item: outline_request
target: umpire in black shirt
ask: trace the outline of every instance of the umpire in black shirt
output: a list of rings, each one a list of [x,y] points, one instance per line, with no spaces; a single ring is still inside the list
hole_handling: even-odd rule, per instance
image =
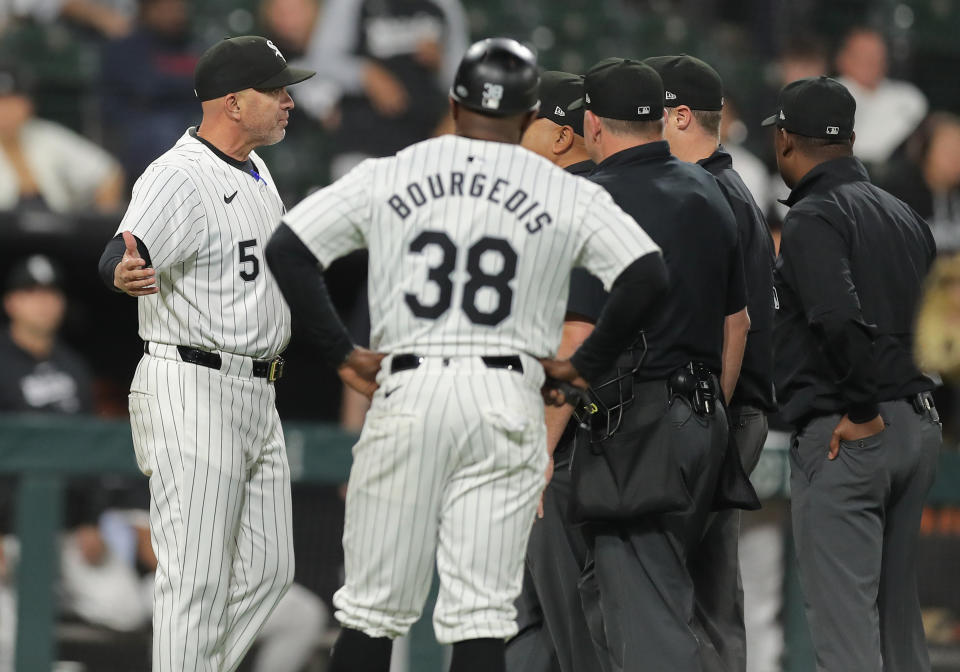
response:
[[[853,157],[855,101],[837,81],[821,77],[794,81],[780,92],[777,112],[763,123],[776,126],[775,145],[779,171],[791,190],[775,277],[779,306],[775,324],[775,377],[783,418],[797,427],[790,451],[793,528],[807,613],[819,670],[828,672],[923,672],[930,670],[917,594],[915,556],[922,506],[934,476],[941,434],[930,392],[935,385],[917,369],[912,359],[913,321],[924,278],[935,256],[935,245],[926,223],[904,203],[871,184],[862,163]]]
[[[749,318],[749,330],[738,378],[735,366],[741,353],[733,353],[726,337],[721,381],[725,392],[735,385],[729,407],[730,437],[746,473],[751,473],[757,464],[767,436],[767,414],[776,410],[773,388],[773,326],[774,310],[773,285],[774,245],[762,211],[734,168],[732,158],[718,142],[723,104],[723,87],[720,75],[706,62],[688,55],[652,57],[643,61],[659,72],[664,84],[666,109],[665,136],[675,157],[700,165],[717,178],[736,217],[739,243],[745,268]],[[737,510],[720,511],[709,523],[702,542],[690,559],[691,574],[694,580],[698,612],[729,672],[744,672],[746,668],[746,637],[743,613],[743,593],[739,576],[738,549],[740,516]],[[746,313],[726,317],[725,333],[736,333]]]
[[[589,557],[581,581],[581,598],[603,670],[693,672],[719,668],[716,652],[697,624],[687,557],[699,542],[710,509],[727,440],[727,425],[719,382],[725,316],[742,311],[746,304],[743,270],[734,217],[715,179],[699,167],[673,158],[663,136],[663,87],[659,76],[651,67],[622,59],[605,59],[585,75],[585,138],[588,151],[598,165],[589,178],[607,188],[619,206],[634,217],[662,249],[669,273],[668,293],[630,351],[623,354],[616,369],[593,385],[590,430],[579,434],[572,464],[572,515],[585,524]],[[547,363],[548,375],[569,380],[580,362],[576,354],[571,362]]]
[[[518,634],[506,643],[507,672],[572,672],[599,670],[600,666],[584,617],[577,586],[586,555],[586,544],[581,527],[569,524],[567,517],[570,495],[570,461],[576,422],[571,420],[571,406],[565,405],[546,409],[547,441],[553,460],[552,475],[541,501],[541,515],[534,523],[528,543],[522,592],[517,601]],[[595,166],[586,151],[583,135],[583,76],[548,70],[541,75],[539,92],[540,106],[537,119],[525,130],[521,145],[575,175],[588,175]],[[571,287],[558,356],[569,357],[590,334],[604,304],[605,294],[601,282],[580,267],[571,273]]]

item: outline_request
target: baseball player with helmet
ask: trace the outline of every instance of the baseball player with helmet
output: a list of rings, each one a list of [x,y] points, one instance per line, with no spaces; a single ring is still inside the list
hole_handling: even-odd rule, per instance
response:
[[[464,54],[451,93],[451,110],[457,133],[417,143],[392,157],[366,160],[341,180],[312,195],[286,215],[267,248],[267,259],[293,312],[304,322],[314,345],[347,383],[373,397],[358,444],[348,486],[344,539],[346,584],[335,594],[336,615],[343,627],[331,660],[332,672],[387,671],[393,638],[405,634],[421,613],[436,562],[441,583],[433,621],[439,642],[453,643],[452,671],[502,672],[505,668],[504,640],[517,632],[514,602],[520,592],[525,548],[548,466],[541,385],[560,338],[571,267],[584,265],[610,289],[609,310],[601,316],[594,334],[573,357],[574,366],[587,381],[609,366],[667,282],[660,251],[602,188],[572,175],[517,144],[537,113],[539,77],[533,53],[515,41],[498,38],[477,42]],[[372,352],[355,347],[336,316],[323,281],[322,268],[356,248],[369,248]]]
[[[289,340],[290,316],[279,290],[262,260],[263,248],[285,210],[270,174],[253,148],[281,141],[293,103],[285,87],[311,77],[313,72],[289,67],[274,43],[260,37],[246,36],[223,40],[202,55],[195,72],[195,90],[204,110],[200,127],[189,129],[171,149],[152,163],[138,181],[117,236],[107,244],[99,269],[106,284],[139,299],[139,331],[145,350],[131,384],[130,413],[138,467],[151,479],[151,539],[157,559],[154,610],[153,671],[168,672],[234,670],[293,578],[289,471],[272,382],[282,373],[280,354]]]

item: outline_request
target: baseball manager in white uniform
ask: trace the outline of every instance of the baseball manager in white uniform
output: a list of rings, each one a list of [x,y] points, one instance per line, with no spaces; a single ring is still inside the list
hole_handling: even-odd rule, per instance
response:
[[[387,672],[391,639],[404,634],[420,615],[436,562],[442,582],[433,621],[439,642],[453,643],[452,672],[504,672],[504,639],[516,633],[514,602],[520,591],[523,559],[548,463],[541,387],[546,376],[539,359],[553,356],[559,343],[572,266],[585,266],[612,290],[607,312],[572,361],[586,380],[603,371],[635,334],[643,314],[667,282],[659,248],[601,187],[569,174],[517,144],[536,114],[539,77],[532,52],[511,39],[490,39],[474,44],[463,57],[451,94],[456,133],[415,144],[393,157],[367,160],[338,182],[312,195],[287,214],[267,248],[267,259],[291,308],[305,324],[313,344],[348,384],[374,397],[354,455],[347,496],[345,531],[345,584],[333,600],[343,629],[331,660],[330,672]],[[320,272],[337,258],[357,248],[369,248],[372,352],[354,347],[334,312]]]
[[[285,88],[314,74],[288,66],[279,50],[265,38],[246,36],[223,40],[204,53],[195,71],[195,88],[204,110],[200,127],[190,128],[170,150],[153,162],[139,179],[116,238],[109,242],[100,263],[100,274],[111,287],[139,298],[139,333],[145,348],[131,385],[129,404],[138,467],[150,477],[152,541],[157,558],[154,616],[153,668],[154,672],[217,672],[234,670],[294,577],[289,472],[273,383],[282,371],[281,354],[290,338],[290,315],[263,258],[263,249],[285,210],[270,174],[253,149],[282,140],[293,101]]]

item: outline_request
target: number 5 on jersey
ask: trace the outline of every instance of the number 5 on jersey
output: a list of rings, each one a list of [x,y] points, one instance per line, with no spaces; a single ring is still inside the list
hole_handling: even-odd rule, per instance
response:
[[[472,323],[495,327],[510,315],[512,307],[513,291],[509,284],[515,278],[518,255],[507,240],[488,236],[480,239],[468,249],[467,270],[470,278],[464,286],[461,308]],[[404,298],[406,303],[415,316],[426,319],[437,319],[451,307],[453,292],[453,281],[451,277],[456,265],[457,247],[447,234],[437,231],[424,231],[411,241],[409,251],[413,254],[422,254],[428,246],[433,245],[441,250],[442,257],[438,265],[429,268],[427,279],[438,286],[439,294],[436,301],[431,304],[424,304],[414,293],[406,293]],[[477,305],[478,292],[485,287],[491,287],[498,295],[497,305],[491,312],[483,312]],[[499,254],[504,262],[498,273],[486,273],[481,266],[481,258],[487,252]]]
[[[256,247],[257,243],[256,239],[250,239],[252,240],[240,241],[238,245],[240,270],[239,275],[245,281],[253,281],[258,277],[260,270],[260,264],[259,260],[253,253],[248,251],[252,248]]]

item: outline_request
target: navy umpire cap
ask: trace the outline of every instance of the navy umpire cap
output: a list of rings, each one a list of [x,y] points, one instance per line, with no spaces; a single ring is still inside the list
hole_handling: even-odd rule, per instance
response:
[[[657,72],[649,66],[633,60],[620,58],[608,58],[599,62],[590,69],[585,76],[585,92],[584,96],[585,108],[600,117],[617,120],[638,121],[653,121],[662,119],[664,108],[664,96],[662,80]]]
[[[647,58],[643,62],[657,71],[663,81],[664,93],[664,105],[669,108],[684,105],[693,110],[712,111],[723,110],[723,88],[721,76],[713,67],[700,59],[685,54],[681,55],[658,56]]]
[[[823,76],[797,80],[784,86],[778,97],[778,111],[763,121],[762,126],[774,125],[795,134],[813,138],[844,140],[850,139],[853,133],[856,104],[855,100],[846,87],[836,80]]]
[[[583,76],[559,71],[544,71],[542,75],[539,89],[540,107],[537,118],[545,118],[560,126],[570,126],[577,135],[583,136],[583,123],[584,113],[583,102],[584,80]]]
[[[470,46],[461,60],[449,96],[459,104],[471,110],[485,115],[503,117],[536,110],[539,103],[538,91],[540,80],[535,57],[532,51],[515,40],[507,38],[489,38],[477,42]]]
[[[200,58],[195,70],[195,94],[200,101],[207,101],[250,88],[268,90],[292,85],[312,77],[315,71],[288,66],[285,58],[271,40],[257,36],[242,36],[231,38],[226,38],[208,49]]]

